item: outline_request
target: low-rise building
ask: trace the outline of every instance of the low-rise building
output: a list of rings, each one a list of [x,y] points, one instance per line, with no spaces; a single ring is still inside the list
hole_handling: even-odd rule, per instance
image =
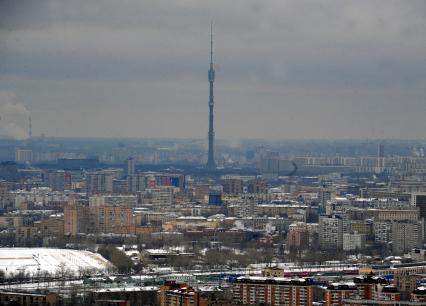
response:
[[[0,305],[11,305],[34,306],[53,306],[57,305],[60,300],[57,294],[52,292],[36,292],[14,291],[5,291],[1,290],[0,293]]]
[[[161,287],[160,294],[160,306],[191,306],[195,305],[200,306],[209,306],[208,300],[200,295],[200,293],[193,288],[185,284],[181,284],[174,282],[166,282],[166,284]]]

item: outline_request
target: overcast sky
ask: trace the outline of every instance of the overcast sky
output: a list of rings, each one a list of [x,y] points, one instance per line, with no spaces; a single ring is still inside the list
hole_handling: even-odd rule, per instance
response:
[[[23,103],[32,113],[33,133],[51,136],[154,137],[207,137],[209,40],[210,20],[214,23],[216,81],[215,86],[215,128],[217,138],[425,138],[426,126],[426,1],[359,1],[285,1],[217,0],[211,1],[189,0],[170,1],[156,0],[0,0],[0,104]]]

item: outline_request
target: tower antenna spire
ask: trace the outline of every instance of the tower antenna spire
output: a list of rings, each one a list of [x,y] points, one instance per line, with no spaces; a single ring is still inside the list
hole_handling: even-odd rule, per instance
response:
[[[210,47],[210,62],[212,66],[213,64],[213,21],[211,21],[211,30],[210,28],[211,32],[210,35],[211,40],[210,45],[211,49]]]
[[[208,104],[209,108],[209,120],[208,143],[208,158],[206,166],[207,170],[216,170],[216,165],[214,157],[214,88],[215,72],[213,64],[213,22],[211,22],[210,32],[210,66],[208,71],[209,91],[209,100]]]

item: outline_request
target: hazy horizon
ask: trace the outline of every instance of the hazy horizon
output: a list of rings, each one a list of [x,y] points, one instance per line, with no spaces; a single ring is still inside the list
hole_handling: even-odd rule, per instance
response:
[[[350,140],[399,139],[422,140],[426,126],[426,62],[425,57],[426,3],[422,1],[241,1],[224,1],[206,2],[191,0],[180,2],[150,0],[141,2],[132,0],[74,1],[57,0],[23,1],[2,0],[0,4],[0,134],[25,139],[28,128],[28,117],[31,112],[34,136],[44,135],[51,137],[207,139],[209,39],[210,21],[213,20],[216,77],[215,88],[215,127],[217,140],[265,139],[270,140]]]

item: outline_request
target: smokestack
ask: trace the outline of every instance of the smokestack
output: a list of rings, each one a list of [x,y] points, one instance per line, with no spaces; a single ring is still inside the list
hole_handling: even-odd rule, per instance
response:
[[[28,119],[28,134],[30,140],[32,137],[32,121],[31,114]]]

